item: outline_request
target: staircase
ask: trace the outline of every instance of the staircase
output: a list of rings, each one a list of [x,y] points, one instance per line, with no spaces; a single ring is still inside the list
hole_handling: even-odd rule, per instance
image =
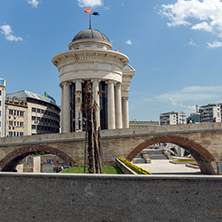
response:
[[[151,160],[164,160],[168,159],[163,152],[163,150],[161,149],[145,149],[144,152],[145,150],[146,154],[148,154]]]

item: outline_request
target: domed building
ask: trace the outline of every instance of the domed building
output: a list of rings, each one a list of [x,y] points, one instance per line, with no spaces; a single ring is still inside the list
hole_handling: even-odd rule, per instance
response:
[[[127,56],[122,53],[112,50],[112,45],[109,40],[104,34],[97,30],[91,29],[86,29],[77,34],[69,45],[69,50],[58,54],[53,57],[52,62],[58,69],[59,73],[61,92],[61,108],[62,112],[61,117],[61,129],[62,133],[80,131],[84,130],[85,119],[81,111],[81,106],[84,96],[84,88],[88,80],[92,82],[93,98],[99,106],[99,109],[96,114],[97,125],[101,127],[101,129],[112,129],[129,128],[128,100],[129,96],[129,87],[131,80],[135,73],[135,70],[128,64],[129,60]]]

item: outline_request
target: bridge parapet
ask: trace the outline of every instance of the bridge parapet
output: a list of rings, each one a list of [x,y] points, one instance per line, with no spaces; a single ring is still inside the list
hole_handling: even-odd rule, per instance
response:
[[[173,143],[182,147],[191,153],[200,165],[202,172],[213,174],[219,174],[219,162],[222,156],[222,151],[221,147],[222,141],[222,123],[203,123],[201,124],[175,125],[165,126],[157,126],[125,129],[103,130],[101,132],[101,144],[103,151],[103,156],[104,164],[115,164],[115,157],[121,157],[131,159],[148,146],[156,143],[165,142]],[[0,138],[0,169],[3,169],[5,165],[11,161],[15,163],[14,159],[24,158],[24,155],[37,151],[46,151],[53,154],[60,155],[61,158],[68,160],[71,165],[75,163],[83,166],[85,141],[85,132],[79,133],[47,134],[31,136],[15,137],[10,137]]]

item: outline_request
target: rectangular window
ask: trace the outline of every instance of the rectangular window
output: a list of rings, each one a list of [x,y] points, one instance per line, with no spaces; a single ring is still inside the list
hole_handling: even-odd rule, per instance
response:
[[[37,109],[37,113],[40,113],[40,109]]]
[[[19,116],[20,112],[18,110],[17,112],[17,116]]]
[[[36,118],[35,116],[32,116],[32,119],[33,121],[37,119]]]
[[[9,114],[12,115],[13,115],[13,110],[9,110]]]
[[[24,111],[20,111],[20,116],[23,117],[24,115]]]
[[[2,90],[0,90],[0,97],[2,94]]]
[[[36,108],[32,108],[32,112],[36,112]]]
[[[13,125],[13,121],[9,121],[9,126],[12,126]]]
[[[23,136],[23,132],[20,132],[20,136]]]
[[[14,132],[14,136],[16,136],[16,132]]]
[[[17,122],[17,127],[19,127],[19,122]]]
[[[32,129],[36,129],[36,125],[32,125]]]
[[[22,122],[20,122],[20,127],[23,127],[24,125],[24,123]]]
[[[17,136],[19,136],[19,132],[17,132]]]
[[[14,126],[16,126],[16,121],[14,121]]]
[[[10,133],[7,135],[12,136],[12,132],[8,132]]]

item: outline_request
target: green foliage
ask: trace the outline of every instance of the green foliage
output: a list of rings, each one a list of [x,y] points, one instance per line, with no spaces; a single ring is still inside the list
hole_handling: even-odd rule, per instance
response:
[[[152,173],[148,171],[147,171],[144,169],[135,165],[123,158],[117,158],[121,161],[134,171],[139,174],[146,174],[147,176],[147,174],[151,175]]]
[[[32,153],[32,155],[46,155],[47,153],[39,151],[39,152]]]
[[[118,166],[112,167],[114,166],[103,166],[102,169],[103,174],[123,174],[121,170],[120,170]],[[76,166],[78,167],[73,167],[66,169],[60,172],[63,173],[84,173],[84,167],[80,166]]]

